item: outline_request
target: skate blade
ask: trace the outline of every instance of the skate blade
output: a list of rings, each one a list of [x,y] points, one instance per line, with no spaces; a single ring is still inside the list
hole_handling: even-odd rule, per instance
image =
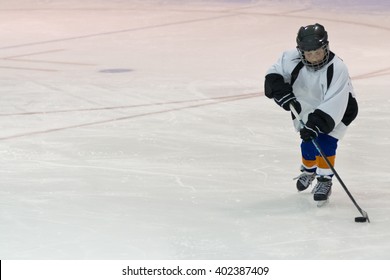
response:
[[[319,201],[317,203],[317,207],[320,207],[318,208],[325,206],[329,203],[329,199],[321,201]]]

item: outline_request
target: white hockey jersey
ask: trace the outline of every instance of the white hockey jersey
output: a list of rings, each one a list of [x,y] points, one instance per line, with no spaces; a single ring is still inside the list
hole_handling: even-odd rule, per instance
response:
[[[327,64],[319,70],[314,70],[308,67],[304,66],[299,70],[292,74],[294,70],[301,61],[298,51],[295,49],[284,52],[277,62],[267,71],[267,74],[275,73],[283,76],[285,82],[292,84],[294,94],[301,105],[302,109],[300,115],[304,122],[306,122],[309,114],[315,110],[318,109],[330,116],[333,120],[335,124],[334,129],[328,134],[340,140],[344,135],[350,122],[356,117],[357,112],[357,102],[354,109],[356,113],[352,113],[352,119],[348,120],[348,116],[347,107],[351,107],[351,99],[355,100],[355,94],[350,79],[347,67],[341,59],[332,53]],[[294,124],[297,131],[301,129],[299,121],[294,120]]]

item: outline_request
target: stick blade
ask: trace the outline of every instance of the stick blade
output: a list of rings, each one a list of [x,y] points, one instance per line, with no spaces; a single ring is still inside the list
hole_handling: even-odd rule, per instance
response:
[[[369,221],[368,217],[360,216],[359,217],[355,217],[355,222],[360,223],[369,222]]]

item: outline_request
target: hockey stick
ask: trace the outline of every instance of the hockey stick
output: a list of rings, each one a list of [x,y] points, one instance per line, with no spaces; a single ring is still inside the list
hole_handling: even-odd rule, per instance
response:
[[[361,213],[362,217],[357,217],[355,218],[355,222],[366,222],[366,221],[370,222],[367,212],[362,209],[357,203],[348,189],[342,180],[332,164],[327,157],[315,139],[312,139],[311,141],[321,156],[326,162],[328,166],[331,170],[345,191],[359,212]],[[292,112],[296,118],[300,123],[302,126],[306,126],[302,119],[299,115],[294,106],[290,103],[290,108]]]

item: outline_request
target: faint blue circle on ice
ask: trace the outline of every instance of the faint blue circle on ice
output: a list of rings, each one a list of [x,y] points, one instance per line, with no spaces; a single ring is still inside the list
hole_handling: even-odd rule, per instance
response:
[[[134,71],[132,69],[122,68],[114,68],[110,69],[104,69],[99,71],[99,72],[104,73],[123,73],[130,72]]]

